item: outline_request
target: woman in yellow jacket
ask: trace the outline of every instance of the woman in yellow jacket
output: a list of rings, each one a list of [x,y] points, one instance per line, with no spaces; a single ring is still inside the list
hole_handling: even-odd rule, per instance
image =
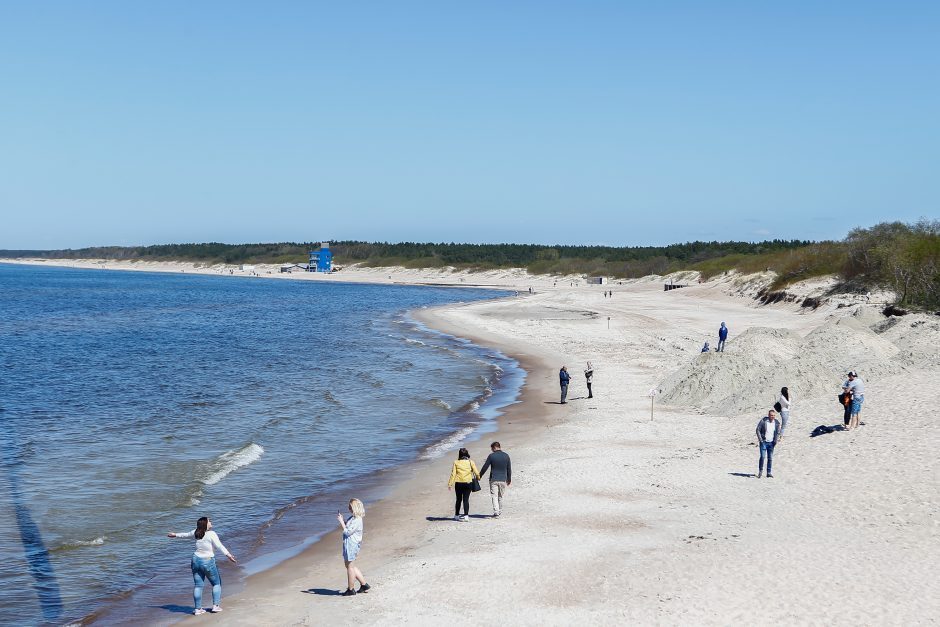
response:
[[[458,454],[458,459],[454,462],[448,485],[448,489],[454,488],[456,494],[455,511],[455,521],[468,521],[469,511],[469,501],[473,479],[479,480],[480,476],[478,469],[470,458],[470,454],[466,448],[460,448]],[[464,515],[460,516],[461,502],[463,506]]]

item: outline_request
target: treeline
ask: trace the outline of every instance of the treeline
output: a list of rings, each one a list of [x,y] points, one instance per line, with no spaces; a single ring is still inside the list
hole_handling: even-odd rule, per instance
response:
[[[842,241],[773,240],[761,242],[694,242],[665,246],[627,247],[502,244],[332,242],[331,247],[337,264],[361,263],[368,266],[443,267],[477,270],[517,267],[538,274],[582,274],[620,278],[634,278],[683,270],[699,270],[705,278],[731,270],[747,273],[768,270],[776,272],[774,290],[807,278],[834,274],[841,277],[846,288],[862,291],[879,287],[893,289],[901,306],[940,308],[940,221],[922,220],[913,224],[895,222],[855,229]],[[173,244],[141,247],[102,247],[62,250],[0,250],[0,257],[85,258],[126,260],[187,261],[209,264],[272,263],[305,263],[310,250],[319,247],[319,242],[231,244],[216,243]]]

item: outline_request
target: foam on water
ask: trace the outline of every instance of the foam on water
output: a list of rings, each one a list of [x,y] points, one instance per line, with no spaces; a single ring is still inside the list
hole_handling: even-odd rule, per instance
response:
[[[212,471],[206,476],[199,481],[204,485],[209,486],[217,484],[234,471],[247,466],[259,460],[262,456],[264,452],[264,447],[254,443],[250,443],[237,450],[231,450],[221,455],[215,459],[211,465]]]

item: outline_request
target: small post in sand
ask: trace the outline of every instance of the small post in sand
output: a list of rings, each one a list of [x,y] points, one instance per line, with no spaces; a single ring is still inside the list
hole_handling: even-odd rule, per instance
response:
[[[609,316],[607,317],[608,329],[610,328],[610,321],[611,317]]]
[[[653,420],[654,399],[657,392],[656,388],[652,388],[649,392],[649,396],[651,401],[650,412],[650,421],[654,421]]]

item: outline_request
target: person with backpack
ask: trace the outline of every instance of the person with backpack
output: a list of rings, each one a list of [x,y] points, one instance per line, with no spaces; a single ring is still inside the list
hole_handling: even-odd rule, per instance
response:
[[[761,419],[757,425],[756,432],[760,449],[759,468],[757,478],[762,478],[765,456],[767,460],[767,478],[773,478],[772,469],[772,459],[775,446],[780,437],[780,423],[777,419],[775,410],[770,409],[766,417]]]

